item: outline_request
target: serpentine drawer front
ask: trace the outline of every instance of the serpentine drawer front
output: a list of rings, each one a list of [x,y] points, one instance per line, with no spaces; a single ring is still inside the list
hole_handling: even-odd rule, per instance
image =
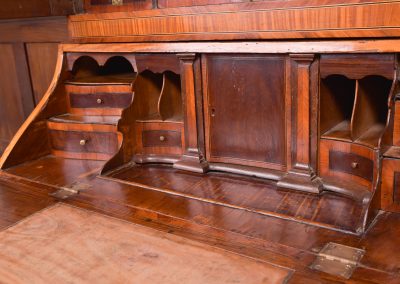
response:
[[[104,93],[84,94],[70,93],[70,104],[72,108],[125,108],[129,106],[131,102],[132,98],[132,93]]]
[[[143,131],[142,135],[143,147],[181,147],[182,143],[181,142],[181,133],[176,131],[158,130],[146,130],[148,131]]]
[[[338,171],[357,176],[372,182],[373,178],[373,170],[374,166],[373,161],[369,159],[353,153],[348,153],[332,150],[329,153],[329,168],[334,171]]]

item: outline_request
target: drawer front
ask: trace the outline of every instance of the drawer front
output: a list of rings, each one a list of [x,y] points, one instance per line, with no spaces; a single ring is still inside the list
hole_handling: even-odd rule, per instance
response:
[[[97,93],[91,94],[71,93],[69,94],[70,100],[70,104],[71,108],[119,108],[123,109],[128,107],[131,103],[132,99],[132,93]]]
[[[339,151],[333,150],[329,150],[329,170],[337,171],[357,176],[369,181],[372,182],[373,178],[374,162],[371,160],[362,156],[352,153],[347,153]]]
[[[60,151],[72,152],[81,153],[90,153],[115,154],[118,150],[118,137],[116,133],[98,132],[84,132],[72,131],[50,130],[51,143],[52,149]]]
[[[182,145],[181,132],[177,131],[161,130],[146,130],[142,132],[142,141],[143,147],[181,147]]]
[[[382,183],[381,188],[381,205],[383,210],[396,212],[400,212],[400,160],[396,159],[384,158],[382,164],[382,180],[381,178]]]

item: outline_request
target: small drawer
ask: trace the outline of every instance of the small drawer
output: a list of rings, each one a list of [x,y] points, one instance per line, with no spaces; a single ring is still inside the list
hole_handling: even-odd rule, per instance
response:
[[[382,170],[381,201],[381,205],[383,210],[387,211],[391,211],[400,213],[400,160],[398,159],[384,158],[382,164]]]
[[[329,150],[329,169],[333,171],[343,172],[344,173],[357,176],[371,182],[373,181],[374,162],[371,160],[362,156],[353,153],[349,153],[333,150]]]
[[[182,147],[182,141],[181,132],[177,131],[161,130],[146,130],[142,132],[142,141],[143,147]]]
[[[132,93],[96,93],[92,94],[88,93],[89,94],[77,93],[69,93],[70,104],[71,108],[118,108],[122,109],[126,108],[131,104],[132,98]]]
[[[332,181],[337,181],[341,183],[354,183],[372,190],[376,182],[376,169],[375,161],[377,161],[377,153],[371,148],[353,143],[328,139],[320,139],[319,171],[319,175],[324,179]]]
[[[69,131],[53,130],[49,130],[50,136],[51,146],[53,150],[66,152],[85,153],[98,153],[112,155],[117,153],[119,145],[118,139],[118,135],[116,133],[100,132],[87,132]]]

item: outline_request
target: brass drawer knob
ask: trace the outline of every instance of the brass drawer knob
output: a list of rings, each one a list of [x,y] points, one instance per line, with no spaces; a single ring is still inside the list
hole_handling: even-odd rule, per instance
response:
[[[102,104],[103,102],[103,100],[99,98],[97,100],[97,104]]]
[[[358,168],[359,164],[356,162],[352,162],[351,165],[352,168],[354,169]]]
[[[162,142],[166,140],[166,137],[162,135],[161,135],[159,139],[160,139],[161,143]]]
[[[82,146],[86,145],[87,141],[87,140],[82,139],[81,141],[80,139],[80,145]]]

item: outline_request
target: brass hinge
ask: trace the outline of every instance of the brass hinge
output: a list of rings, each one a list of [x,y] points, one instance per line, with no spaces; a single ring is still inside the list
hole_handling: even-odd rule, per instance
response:
[[[325,245],[323,249],[319,252],[316,259],[310,267],[312,269],[320,271],[337,276],[340,276],[344,278],[349,279],[352,275],[354,271],[358,266],[361,259],[365,253],[365,250],[347,246],[331,242]]]
[[[69,186],[63,187],[56,191],[52,193],[49,195],[57,199],[64,200],[71,197],[79,194],[82,190],[86,190],[92,187],[91,186],[91,185],[80,183],[74,183]]]
[[[112,0],[112,5],[123,5],[123,0]]]

